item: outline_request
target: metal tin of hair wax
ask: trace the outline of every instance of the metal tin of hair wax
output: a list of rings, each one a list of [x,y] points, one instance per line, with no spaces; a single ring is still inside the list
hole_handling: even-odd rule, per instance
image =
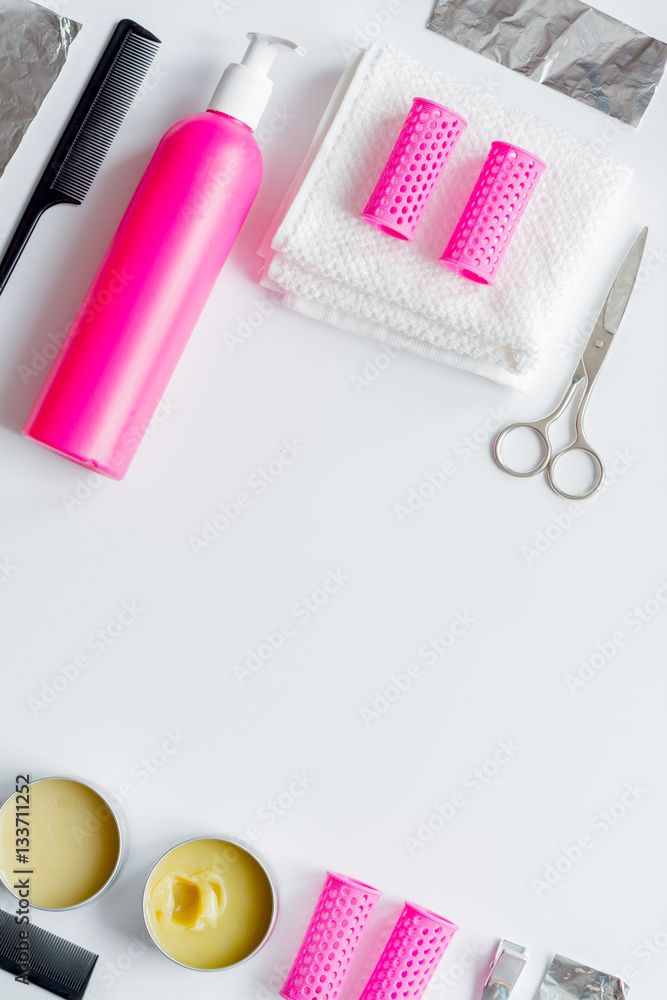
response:
[[[119,876],[127,855],[129,832],[125,816],[106,791],[87,780],[70,776],[47,776],[27,782],[27,792],[14,791],[0,807],[0,880],[15,897],[28,900],[30,907],[48,910],[74,909],[99,897]],[[48,837],[40,832],[47,825]]]
[[[218,971],[237,967],[253,957],[267,942],[274,929],[278,911],[278,898],[274,876],[265,860],[252,846],[232,836],[221,835],[187,840],[174,846],[161,857],[149,874],[143,895],[143,912],[147,929],[155,945],[169,958],[181,966],[199,971]]]

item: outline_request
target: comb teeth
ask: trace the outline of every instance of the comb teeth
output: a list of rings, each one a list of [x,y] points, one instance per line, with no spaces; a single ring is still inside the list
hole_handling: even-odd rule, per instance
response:
[[[62,162],[51,186],[53,190],[68,195],[80,202],[84,199],[140,87],[160,45],[159,41],[130,32],[126,37]]]
[[[27,976],[29,982],[68,1000],[82,1000],[99,956],[83,948],[34,925],[29,926],[29,969]],[[25,944],[19,937],[19,926],[12,915],[0,909],[0,968],[17,976],[26,974],[18,959],[21,944],[25,949]]]

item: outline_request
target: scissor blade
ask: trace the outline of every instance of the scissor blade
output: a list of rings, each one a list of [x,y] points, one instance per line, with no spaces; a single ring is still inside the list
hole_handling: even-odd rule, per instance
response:
[[[621,267],[608,295],[600,315],[600,320],[606,332],[613,336],[617,333],[633,290],[645,247],[648,231],[646,226],[640,234]]]

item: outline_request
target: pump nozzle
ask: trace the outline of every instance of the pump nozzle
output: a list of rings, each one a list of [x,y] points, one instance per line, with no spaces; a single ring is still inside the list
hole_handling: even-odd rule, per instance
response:
[[[274,84],[267,75],[277,55],[282,52],[294,52],[299,55],[304,55],[306,50],[297,44],[282,38],[262,33],[250,32],[247,36],[250,42],[241,63],[230,64],[225,71],[209,105],[209,110],[219,111],[244,122],[254,131],[266,107]]]
[[[307,52],[302,46],[280,37],[254,32],[250,32],[246,35],[250,42],[242,61],[243,65],[249,66],[261,73],[267,75],[278,53],[292,51],[299,55],[303,55]]]

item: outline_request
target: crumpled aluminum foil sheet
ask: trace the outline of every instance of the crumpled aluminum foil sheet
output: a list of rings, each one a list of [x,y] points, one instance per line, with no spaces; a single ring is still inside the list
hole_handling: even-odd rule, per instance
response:
[[[58,76],[65,62],[71,43],[81,29],[81,24],[28,0],[0,0],[0,177],[19,145],[26,131]]]
[[[432,30],[497,62],[635,127],[639,124],[662,77],[667,59],[667,45],[578,0],[438,0],[428,26]]]
[[[629,987],[621,979],[603,973],[556,954],[542,984],[536,1000],[629,1000]]]

